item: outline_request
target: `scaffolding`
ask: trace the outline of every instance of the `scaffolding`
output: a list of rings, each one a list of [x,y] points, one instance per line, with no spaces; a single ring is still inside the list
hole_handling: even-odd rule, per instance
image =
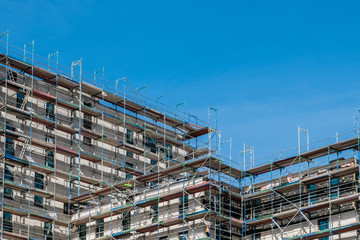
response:
[[[358,162],[359,136],[358,129],[325,141],[301,146],[280,153],[276,156],[255,160],[253,147],[245,145],[239,160],[231,159],[232,140],[223,141],[217,126],[217,108],[208,108],[208,122],[201,121],[195,116],[165,105],[146,96],[146,87],[134,89],[126,77],[110,82],[106,81],[104,67],[90,75],[83,71],[83,60],[72,61],[70,69],[60,65],[58,50],[44,59],[34,54],[34,41],[20,49],[8,44],[9,33],[0,35],[0,51],[1,167],[0,180],[2,185],[1,220],[1,239],[148,239],[316,239],[351,234],[360,228],[358,221],[359,183],[359,166]],[[230,147],[229,157],[222,156],[221,151],[227,143]],[[308,140],[309,131],[298,128],[298,133],[306,132]]]

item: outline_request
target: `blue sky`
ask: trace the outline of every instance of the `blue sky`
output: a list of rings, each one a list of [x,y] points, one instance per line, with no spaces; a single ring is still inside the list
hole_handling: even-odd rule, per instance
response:
[[[185,110],[206,120],[208,105],[219,110],[219,126],[224,140],[233,137],[233,159],[237,157],[243,143],[254,146],[257,157],[297,145],[297,124],[310,130],[310,139],[315,140],[353,129],[353,117],[360,104],[358,83],[360,74],[360,16],[358,12],[360,5],[358,1],[250,1],[54,1],[15,1],[1,0],[0,15],[0,33],[10,29],[10,43],[19,47],[35,39],[36,54],[46,57],[48,53],[60,50],[60,63],[70,66],[71,62],[83,56],[84,70],[91,72],[104,66],[106,79],[110,80],[126,76],[135,87],[147,86],[147,96],[155,98],[166,93],[165,100],[171,107],[181,102],[186,102]]]

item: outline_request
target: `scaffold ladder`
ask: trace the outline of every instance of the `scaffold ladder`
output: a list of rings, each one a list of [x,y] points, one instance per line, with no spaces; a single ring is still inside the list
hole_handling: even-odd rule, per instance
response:
[[[29,139],[26,139],[23,145],[23,147],[19,156],[20,159],[24,159],[23,158],[25,154],[25,150],[26,152],[27,147],[29,144]]]
[[[26,91],[26,93],[21,105],[21,110],[24,110],[27,102],[27,100],[30,94],[30,91]]]
[[[16,80],[13,74],[13,71],[9,70],[8,73],[8,80],[10,80],[16,82]]]

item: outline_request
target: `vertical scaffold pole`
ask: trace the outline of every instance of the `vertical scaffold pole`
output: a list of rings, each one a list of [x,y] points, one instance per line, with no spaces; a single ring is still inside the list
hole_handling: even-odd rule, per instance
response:
[[[215,229],[216,225],[216,221],[215,220],[214,227],[214,228],[211,227],[212,216],[216,209],[216,203],[212,204],[214,205],[214,209],[211,208],[212,192],[212,184],[213,186],[212,179],[212,174],[213,172],[211,168],[212,164],[212,159],[213,159],[212,155],[213,143],[213,135],[217,135],[217,109],[216,109],[212,107],[208,107],[208,122],[209,128],[213,128],[211,132],[210,130],[208,134],[209,149],[208,153],[209,157],[209,168],[208,166],[209,172],[209,198],[208,202],[210,210],[209,213],[210,214],[209,219],[209,235],[211,239],[213,234],[211,230]],[[212,127],[212,121],[211,112],[215,112],[215,120],[214,127]],[[215,149],[217,149],[217,139],[215,136]],[[216,238],[216,229],[214,234]],[[216,152],[215,155],[217,154]]]
[[[81,151],[82,153],[81,146],[81,139],[82,131],[81,133],[82,117],[82,58],[78,59],[80,60],[74,61],[72,62],[71,67],[71,79],[74,80],[74,69],[77,65],[79,68],[79,105],[78,112],[79,114],[78,119],[79,117],[78,124],[78,160],[77,173],[76,178],[78,182],[78,190],[77,195],[79,196],[81,192]],[[69,185],[69,189],[71,188],[72,176],[72,169],[70,172]],[[71,190],[69,190],[69,202],[71,198]],[[78,217],[80,214],[80,208],[78,208],[77,211]],[[70,206],[68,210],[69,211],[71,211]]]
[[[141,101],[141,96],[139,96],[139,92],[142,90],[144,90],[144,102],[143,100],[144,108],[144,116],[146,120],[147,114],[147,104],[146,93],[147,87],[145,86],[136,89],[136,94],[139,99],[137,100]],[[133,202],[133,210],[134,228],[135,228],[136,211],[135,198],[135,197],[132,198]],[[145,143],[146,139],[147,131],[147,121],[144,121],[144,143]],[[144,160],[143,167],[145,173],[146,163],[146,149],[145,144],[144,145]],[[136,236],[136,232],[134,231],[133,231],[133,238],[134,240]],[[159,205],[158,203],[157,213],[159,215]],[[134,182],[134,192],[135,190],[135,180]],[[124,110],[126,106],[124,104]],[[124,119],[125,117],[125,111],[124,113]],[[159,216],[157,217],[159,218]],[[125,97],[124,98],[125,100]]]
[[[242,199],[241,204],[241,214],[243,222],[242,225],[241,239],[246,239],[246,231],[247,227],[246,220],[247,222],[246,213],[246,194],[244,190],[247,176],[244,166],[242,166],[242,156],[243,152],[241,150],[239,153],[239,163],[240,169],[242,172],[242,177],[239,181],[240,188],[241,192]]]
[[[222,191],[223,191],[222,187],[221,178],[222,160],[220,158],[219,161],[219,167],[217,171],[217,177],[218,185],[217,183],[218,193],[217,199],[218,205],[218,211],[217,216],[221,216],[222,216]],[[221,156],[221,133],[219,130],[218,135],[218,156]],[[219,237],[221,240],[222,232],[222,218],[220,217],[219,224]]]
[[[360,166],[359,161],[360,143],[359,125],[359,116],[360,110],[358,107],[357,110],[357,117],[358,121],[356,127],[356,133],[357,143],[357,147],[355,151],[355,155],[356,163],[359,166],[358,173],[357,185],[356,192],[359,192],[360,180]],[[357,208],[356,215],[356,220],[359,221],[358,210]]]
[[[78,59],[80,60],[74,61],[72,62],[71,69],[71,78],[73,81],[74,77],[74,68],[78,65],[80,69],[79,74],[79,113],[78,130],[79,128],[78,137],[78,170],[77,174],[78,174],[77,178],[78,184],[78,195],[80,195],[81,185],[80,180],[81,176],[81,151],[82,153],[81,146],[81,138],[82,132],[81,134],[82,116],[82,58]],[[78,211],[79,213],[79,208]]]
[[[26,56],[27,48],[31,47],[31,97],[31,108],[30,113],[31,111],[30,118],[30,137],[29,141],[30,147],[29,146],[30,156],[30,160],[32,163],[32,146],[33,122],[33,112],[34,114],[33,107],[33,98],[34,78],[34,39],[32,42],[28,44],[24,44],[24,62],[26,62]],[[29,179],[28,177],[29,183],[29,189],[28,204],[27,215],[28,219],[30,219],[31,199],[31,173],[32,171],[31,164],[29,164]],[[28,238],[30,238],[30,225],[28,222]]]
[[[168,150],[166,143],[167,145],[166,136],[166,121],[167,119],[164,113],[163,120],[163,125],[164,129],[163,142],[164,145],[163,146],[165,149],[165,154],[164,159],[165,157],[165,162],[166,166],[164,167],[168,167],[170,166],[168,156],[169,158],[169,148]],[[159,186],[160,180],[160,151],[158,156],[159,156],[157,165],[158,179],[157,181]],[[158,201],[160,201],[160,193],[158,190]],[[157,100],[157,102],[160,98],[166,96],[164,95],[163,95],[159,97],[158,96]],[[165,114],[165,104],[163,104],[163,111]],[[170,151],[172,151],[172,147],[170,147]],[[169,200],[167,203],[169,207]],[[159,206],[159,210],[160,212],[160,208]],[[145,173],[145,168],[144,171]],[[167,215],[166,217],[168,217]]]
[[[9,33],[8,31],[0,35],[0,41],[2,37],[6,37],[6,42],[5,71],[6,69],[5,78],[5,89],[4,94],[5,92],[4,101],[4,124],[3,128],[4,134],[4,145],[2,157],[3,163],[2,161],[3,167],[2,174],[2,178],[5,179],[5,175],[6,155],[6,135],[7,115],[8,85],[8,81],[9,63],[8,59],[9,47]],[[4,201],[5,195],[4,197],[5,191],[4,192],[5,186],[5,181],[2,181],[2,186],[3,192],[2,190],[1,209],[3,214]],[[1,232],[0,234],[1,240],[3,239],[4,223],[4,218],[2,215],[1,222]]]
[[[230,176],[229,183],[229,189],[226,189],[230,192],[228,192],[229,198],[229,213],[228,211],[225,204],[226,204],[225,198],[224,200],[222,198],[222,201],[224,201],[224,207],[225,206],[224,213],[227,214],[228,212],[229,216],[229,236],[231,240],[232,238],[232,230],[231,232],[232,226],[232,186],[233,182],[232,177],[232,156],[231,158],[232,150],[232,139],[230,136],[230,139],[226,141],[222,142],[222,144],[230,143],[229,144],[229,161],[230,165],[229,170],[229,178]],[[221,198],[221,195],[220,196]]]
[[[329,214],[329,220],[328,218],[329,226],[329,234],[330,234],[329,238],[332,239],[332,224],[332,204],[331,183],[331,161],[330,154],[331,148],[329,144],[328,149],[328,194],[329,208],[328,206]]]
[[[302,210],[302,186],[303,185],[299,184],[299,213],[300,221],[299,219],[300,223],[299,221],[300,229],[300,239],[303,239],[302,234],[303,230],[302,229],[302,213],[303,215],[301,208]],[[301,181],[301,170],[299,166],[298,170],[299,168],[298,177],[299,177],[299,181]],[[298,158],[298,163],[300,167],[301,161],[301,156],[299,153]]]
[[[110,181],[111,187],[111,198],[110,205],[111,209],[110,222],[110,234],[112,238],[113,232],[113,199],[114,183],[113,179],[114,165],[114,161],[112,161],[111,174],[111,183]],[[118,88],[119,81],[123,81],[124,87],[123,92],[124,90],[124,96],[123,101],[124,107],[123,105],[124,112],[123,119],[123,123],[124,135],[123,140],[125,144],[125,136],[126,132],[125,129],[126,125],[125,124],[125,115],[126,97],[125,93],[126,89],[126,78],[120,78],[122,79],[118,79],[115,81],[116,87],[115,85],[116,91],[116,95],[120,97],[119,93]],[[124,171],[125,155],[123,158],[122,170]],[[116,104],[116,115],[118,112],[118,104]],[[122,182],[122,177],[121,180]]]
[[[147,110],[146,105],[146,91],[147,87],[146,86],[142,86],[144,87],[138,88],[136,90],[136,94],[140,101],[141,97],[139,94],[140,91],[144,90],[145,97],[144,98],[143,105],[144,103],[144,117],[146,118],[147,113],[146,108]],[[147,138],[147,121],[144,121],[144,140],[145,138],[144,142],[145,143],[146,140],[147,142],[146,136]],[[146,148],[144,144],[144,157],[145,159],[146,157]],[[146,165],[146,161],[144,161],[144,166],[143,166],[145,170]]]
[[[125,153],[126,153],[125,151],[126,133],[126,97],[126,83],[124,80],[123,93],[123,107],[124,111],[123,118],[123,130],[124,134],[123,135],[123,159],[122,168],[122,172],[125,173],[126,158]],[[125,215],[126,217],[126,214],[131,214],[130,210],[129,212],[123,213],[122,217],[123,219]],[[122,224],[122,229],[124,232],[124,227]],[[124,179],[125,181],[126,179],[126,173]],[[123,195],[121,200],[123,201]],[[126,200],[126,197],[125,198]]]
[[[301,152],[301,132],[304,132],[306,134],[307,138],[307,142],[306,147],[308,152],[309,150],[309,131],[310,130],[306,129],[301,128],[298,124],[298,153],[300,156]]]
[[[54,172],[54,180],[53,187],[54,185],[53,194],[53,210],[54,218],[52,222],[52,239],[55,240],[55,226],[56,206],[56,186],[57,182],[56,179],[57,159],[56,161],[57,153],[57,142],[58,138],[57,135],[58,111],[58,83],[59,63],[59,51],[54,52],[56,53],[48,54],[48,70],[50,70],[51,60],[52,57],[56,57],[56,78],[55,95],[56,99],[55,100],[55,117],[54,128],[55,132],[54,143],[55,145],[53,157],[53,167],[52,165]]]
[[[270,172],[271,174],[270,181],[271,197],[271,227],[272,236],[272,240],[274,239],[274,220],[275,222],[274,215],[274,197],[273,193],[274,195],[273,188],[273,162],[271,162]]]
[[[230,214],[229,218],[230,218],[229,228],[230,240],[232,239],[232,187],[233,183],[232,174],[232,138],[231,136],[229,141],[230,147],[229,157],[230,167],[230,171],[229,176],[230,174],[230,178],[229,201],[230,202],[229,205],[230,205],[229,208]]]
[[[182,202],[181,200],[182,207],[181,205],[182,211],[182,222],[183,236],[184,238],[185,228],[185,220],[186,216],[185,207],[185,200],[186,188],[185,183],[186,179],[185,164],[185,158],[182,162],[183,169],[182,172],[182,189]],[[183,143],[182,144],[184,153],[185,151],[185,144]],[[182,126],[185,130],[185,122],[183,122],[182,125],[184,126]],[[184,117],[185,115],[185,109],[184,111]],[[185,107],[185,104],[182,105]]]
[[[101,175],[101,181],[100,186],[103,187],[104,185],[104,174],[103,176],[104,168],[104,98],[105,94],[104,87],[105,89],[104,82],[105,79],[104,74],[104,67],[97,71],[94,71],[94,79],[95,85],[98,78],[102,82],[101,86],[102,88],[101,95],[101,101],[102,99],[101,105],[102,109],[101,114],[101,118],[102,122],[101,127],[101,164],[102,168]],[[89,220],[89,225],[88,230],[89,228],[89,234],[91,233],[91,229],[90,218]],[[90,204],[89,211],[89,219],[90,217],[90,209],[91,205]],[[112,196],[110,198],[111,200],[109,201],[112,201]],[[99,198],[99,201],[101,201],[101,198]],[[97,224],[96,222],[95,226]]]

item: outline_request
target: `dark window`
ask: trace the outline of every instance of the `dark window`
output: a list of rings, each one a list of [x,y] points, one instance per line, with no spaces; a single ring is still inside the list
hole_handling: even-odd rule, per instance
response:
[[[92,103],[87,101],[84,101],[84,106],[91,108],[92,108]]]
[[[262,215],[262,203],[261,199],[255,199],[254,202],[254,210],[255,218],[261,217]]]
[[[9,198],[13,199],[11,198],[13,198],[13,193],[12,189],[6,188],[4,188],[4,197]]]
[[[8,232],[12,232],[12,214],[5,212],[3,212],[3,230]]]
[[[7,137],[6,140],[6,154],[10,156],[14,156],[14,140],[10,138]],[[7,125],[6,128],[6,129],[11,131],[15,131],[15,128],[11,126]]]
[[[84,128],[89,129],[91,130],[92,128],[92,119],[91,115],[85,114],[84,115],[83,124]],[[92,106],[91,102],[86,102],[85,100],[84,105],[85,106],[91,108],[92,108]]]
[[[16,106],[17,108],[21,108],[22,103],[23,105],[24,98],[24,94],[19,92],[17,92]]]
[[[13,175],[13,169],[14,167],[10,165],[6,164],[5,165],[5,179],[11,181],[13,181],[14,180]]]
[[[318,220],[318,224],[319,228],[320,231],[329,229],[329,219],[320,219],[322,220]],[[319,240],[327,240],[330,238],[328,237],[321,237],[323,238],[319,238]]]
[[[126,131],[126,142],[130,144],[133,144],[133,131],[128,129]]]
[[[69,207],[68,203],[64,203],[63,213],[65,214],[69,214]]]
[[[331,190],[331,199],[334,199],[339,197],[340,193],[339,189],[340,183],[340,182],[339,178],[333,178],[335,179],[331,179],[330,182],[331,186],[330,184]]]
[[[157,203],[156,205],[152,205],[151,208],[152,210],[151,214],[152,218],[152,223],[154,223],[158,222],[159,207]]]
[[[6,154],[10,156],[14,156],[14,140],[10,138],[6,138]]]
[[[54,166],[54,153],[52,151],[48,151],[47,155],[45,157],[45,166],[47,166],[53,168]]]
[[[122,220],[123,231],[130,229],[131,220],[131,216],[129,211],[128,213],[124,213],[124,216]]]
[[[168,237],[166,236],[162,237],[160,237],[159,240],[168,240]]]
[[[158,164],[157,163],[156,161],[151,159],[150,161],[151,165],[155,166],[154,165]],[[150,182],[150,186],[152,187],[156,185],[156,182],[152,181],[154,182]],[[154,167],[152,167],[152,169],[149,171],[154,172],[154,170],[157,171],[157,169],[154,169]]]
[[[53,103],[47,102],[46,105],[46,117],[51,120],[53,121],[55,120],[54,105]]]
[[[14,181],[13,173],[13,169],[14,167],[10,165],[6,164],[5,165],[5,177],[4,177],[5,179],[10,181]],[[4,196],[8,198],[13,198],[13,190],[8,188],[4,188]]]
[[[261,240],[261,234],[254,234],[252,235],[251,236],[251,240]]]
[[[40,174],[36,173],[35,174],[35,188],[42,189],[44,188],[44,176]],[[34,198],[34,205],[39,207],[43,207],[43,197],[35,195]]]
[[[64,203],[63,213],[65,214],[69,214],[69,207],[68,203]],[[70,215],[72,211],[72,210],[76,208],[75,207],[74,204],[70,204]]]
[[[149,144],[150,148],[150,149],[152,153],[156,153],[157,152],[156,145],[156,140],[155,140],[151,138],[150,138],[149,142],[150,140],[150,146]]]
[[[309,205],[315,204],[317,203],[317,199],[316,188],[317,188],[316,184],[310,184],[312,185],[308,185],[309,201]]]
[[[186,195],[180,198],[179,213],[180,215],[187,214],[188,212],[188,195]]]
[[[133,153],[129,151],[126,151],[126,156],[133,157]]]
[[[91,129],[90,130],[92,129],[92,125],[91,116],[86,114],[84,114],[83,126],[87,129]]]
[[[47,142],[53,144],[55,143],[54,138],[54,137],[47,134],[46,134],[45,138],[45,142]]]
[[[79,240],[86,240],[86,224],[83,224],[79,226],[78,230],[78,234]]]
[[[188,231],[184,231],[184,232],[179,233],[179,240],[187,240],[188,235]]]
[[[48,222],[47,222],[45,223],[44,224],[44,232],[45,240],[52,240],[52,224]]]
[[[97,219],[96,228],[96,237],[100,237],[104,235],[104,220],[102,219],[98,220]]]
[[[134,164],[126,162],[125,165],[128,170],[131,169],[129,170],[133,169],[134,165]],[[131,175],[133,174],[127,173],[126,174],[126,180],[132,179],[133,176]]]
[[[156,144],[156,140],[152,138],[148,137],[149,138],[146,138],[145,144],[149,149],[150,147],[150,151],[153,153],[156,153],[157,151]]]
[[[44,176],[41,174],[35,173],[35,188],[42,189],[44,188]]]
[[[166,143],[165,146],[165,154],[166,158],[172,159],[173,158],[172,153],[172,147],[171,145]]]
[[[84,136],[83,135],[83,140],[84,144],[88,146],[92,146],[92,139],[88,137]]]

